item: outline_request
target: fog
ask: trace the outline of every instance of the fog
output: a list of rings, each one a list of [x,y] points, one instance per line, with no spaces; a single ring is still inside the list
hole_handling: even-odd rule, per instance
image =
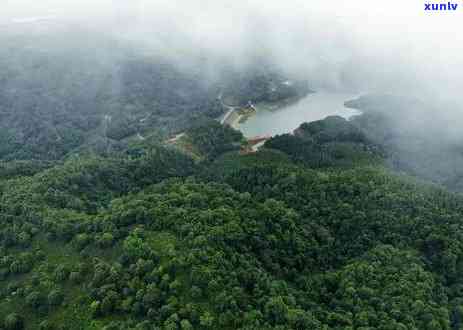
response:
[[[315,86],[362,91],[399,92],[406,94],[417,92],[434,97],[457,97],[461,85],[462,51],[461,44],[463,37],[459,32],[463,26],[460,12],[426,13],[422,0],[399,1],[338,0],[328,1],[300,0],[276,1],[253,0],[241,1],[179,0],[175,1],[159,0],[113,0],[57,1],[8,0],[3,5],[0,15],[2,23],[2,33],[23,29],[28,25],[51,25],[56,29],[71,26],[95,33],[106,33],[122,40],[129,40],[144,50],[174,58],[192,59],[196,56],[226,60],[238,67],[244,67],[256,58],[264,57],[288,72],[307,76]]]
[[[104,48],[101,39],[105,38],[118,41],[133,53],[139,53],[145,56],[162,57],[186,70],[193,69],[201,71],[204,77],[213,78],[223,63],[243,72],[266,61],[291,76],[308,79],[312,88],[361,93],[388,93],[415,97],[427,102],[452,104],[445,107],[441,106],[442,118],[450,117],[450,121],[460,118],[463,57],[461,7],[455,12],[425,12],[423,0],[400,1],[337,0],[329,1],[299,0],[276,1],[252,0],[241,1],[191,0],[105,0],[57,1],[7,0],[0,14],[0,36],[19,34],[27,47],[41,46],[43,51],[48,48],[60,53],[69,46],[73,52],[62,52],[70,56],[92,57],[107,70],[114,66],[112,62],[120,55]],[[117,79],[112,81],[117,88]]]
[[[121,138],[155,128],[169,134],[184,130],[191,121],[187,114],[210,111],[210,118],[222,110],[204,105],[207,100],[216,100],[225,87],[237,82],[233,78],[263,67],[271,67],[291,79],[307,80],[312,90],[354,95],[365,94],[389,94],[403,97],[398,99],[378,98],[371,103],[388,115],[389,133],[381,135],[379,129],[369,132],[382,143],[390,143],[402,162],[417,174],[425,161],[431,160],[421,176],[443,182],[450,182],[463,166],[462,140],[463,100],[460,88],[463,84],[463,63],[462,4],[453,12],[426,12],[424,0],[351,0],[290,0],[282,1],[260,0],[65,0],[4,0],[0,14],[0,113],[8,113],[0,122],[4,130],[14,127],[11,140],[18,145],[32,142],[38,146],[44,145],[37,136],[52,140],[73,121],[83,138],[70,137],[72,147],[86,141],[84,135],[102,128],[105,139],[108,129],[118,132],[112,137]],[[57,144],[56,157],[69,150]],[[107,125],[108,114],[114,114],[113,128]],[[456,186],[463,191],[463,179]]]

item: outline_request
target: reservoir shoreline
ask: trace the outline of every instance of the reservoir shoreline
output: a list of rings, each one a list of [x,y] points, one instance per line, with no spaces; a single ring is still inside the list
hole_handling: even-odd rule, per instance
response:
[[[347,119],[363,113],[357,109],[348,108],[345,104],[345,102],[358,98],[359,94],[333,92],[327,91],[319,91],[321,92],[312,93],[294,103],[271,110],[268,107],[256,106],[256,113],[244,122],[240,123],[241,116],[237,113],[229,118],[226,123],[236,129],[241,131],[247,138],[258,136],[271,136],[288,133],[291,133],[304,122],[310,122],[323,119],[329,116],[340,116]]]

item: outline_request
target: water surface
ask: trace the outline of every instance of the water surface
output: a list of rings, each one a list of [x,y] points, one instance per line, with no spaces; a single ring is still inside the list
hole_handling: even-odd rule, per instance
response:
[[[353,116],[361,113],[360,111],[353,109],[346,108],[343,102],[357,98],[358,94],[337,93],[329,92],[318,92],[309,95],[296,103],[275,111],[270,111],[262,109],[258,109],[257,114],[250,118],[244,123],[240,124],[237,128],[242,131],[246,137],[251,137],[263,135],[273,135],[289,133],[296,129],[304,122],[310,122],[326,118],[328,116],[337,115],[348,119]]]

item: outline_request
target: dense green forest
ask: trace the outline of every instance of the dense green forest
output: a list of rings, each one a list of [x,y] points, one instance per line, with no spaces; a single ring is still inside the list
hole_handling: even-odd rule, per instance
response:
[[[258,153],[242,155],[231,147],[243,140],[240,133],[211,122],[193,127],[187,132],[205,156],[202,161],[195,161],[174,147],[163,146],[152,140],[140,141],[110,155],[74,155],[57,164],[16,162],[2,168],[0,222],[0,315],[3,329],[403,329],[461,329],[463,325],[463,255],[462,198],[435,186],[418,183],[415,179],[391,172],[380,148],[351,123],[337,117],[330,117],[325,120],[301,125],[294,136],[281,136],[271,139]]]
[[[289,155],[293,160],[314,168],[325,167],[340,166],[350,167],[354,165],[381,163],[383,154],[380,147],[367,138],[363,132],[353,124],[341,117],[331,116],[321,120],[302,124],[295,132],[295,134],[286,134],[274,137],[265,143],[265,147],[282,151]]]
[[[459,141],[451,134],[430,138],[444,123],[431,116],[424,132],[413,125],[418,101],[388,96],[367,96],[346,104],[365,112],[349,121],[335,116],[301,125],[294,133],[271,137],[257,153],[247,153],[247,142],[242,133],[215,120],[225,113],[225,105],[243,105],[249,102],[278,102],[310,93],[307,82],[289,78],[264,65],[250,71],[234,72],[224,65],[217,77],[204,77],[204,66],[189,71],[154,56],[131,54],[128,46],[94,36],[85,40],[98,50],[91,56],[72,43],[61,41],[59,50],[50,46],[57,40],[37,39],[33,45],[17,48],[25,42],[17,37],[3,39],[0,60],[0,108],[0,329],[5,330],[178,330],[199,329],[284,330],[288,329],[353,330],[463,330],[463,197],[449,190],[461,190]],[[183,132],[177,143],[167,143],[166,139]],[[396,119],[406,108],[408,112],[400,125]],[[436,167],[437,159],[453,154]]]

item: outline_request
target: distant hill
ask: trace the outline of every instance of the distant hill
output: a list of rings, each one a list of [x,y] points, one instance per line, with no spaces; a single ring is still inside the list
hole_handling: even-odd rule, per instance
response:
[[[460,116],[456,105],[441,103],[437,103],[432,100],[426,102],[412,98],[389,95],[369,95],[346,103],[349,106],[362,110],[364,114],[354,118],[353,123],[372,141],[381,147],[386,152],[389,163],[395,169],[442,185],[454,191],[463,191],[463,137],[459,126]]]

